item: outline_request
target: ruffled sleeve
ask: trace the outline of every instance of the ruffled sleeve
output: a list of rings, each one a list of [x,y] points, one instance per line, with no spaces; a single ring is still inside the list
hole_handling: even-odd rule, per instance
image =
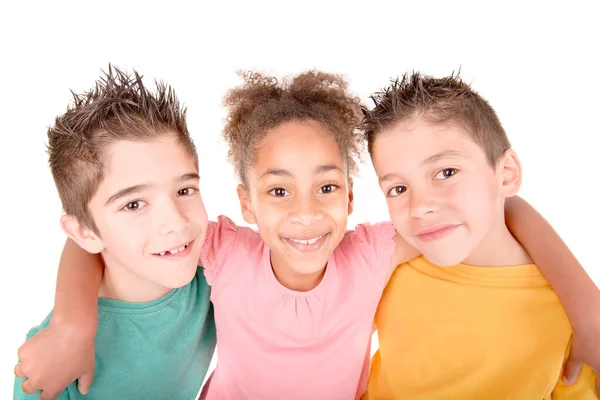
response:
[[[208,284],[212,285],[213,283],[235,246],[238,234],[238,227],[233,221],[228,218],[223,216],[219,216],[216,222],[209,222],[206,236],[203,245],[200,258],[203,266],[206,279]]]
[[[392,256],[396,249],[396,243],[395,238],[396,232],[391,222],[382,222],[375,224],[359,224],[351,234],[351,244],[353,248],[367,264],[378,278],[384,279],[388,270]]]

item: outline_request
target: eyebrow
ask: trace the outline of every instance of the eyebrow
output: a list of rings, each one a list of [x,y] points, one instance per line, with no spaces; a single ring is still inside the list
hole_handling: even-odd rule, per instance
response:
[[[433,155],[423,160],[422,164],[432,164],[441,160],[448,158],[459,158],[466,159],[466,157],[459,152],[455,150],[445,150],[441,152]],[[379,181],[380,185],[387,181],[395,180],[401,177],[396,173],[389,173],[380,178]]]
[[[260,180],[269,175],[280,176],[292,177],[293,175],[288,170],[284,169],[269,169],[261,175],[259,179]]]
[[[343,173],[342,169],[337,166],[332,164],[326,165],[320,165],[314,168],[313,174],[316,175],[324,174],[328,172],[337,170]],[[262,174],[259,180],[263,178],[268,175],[280,176],[293,177],[293,174],[289,171],[285,169],[269,169],[264,173]]]
[[[425,159],[422,163],[425,164],[431,164],[444,159],[449,158],[460,158],[465,159],[466,157],[459,152],[455,150],[445,150],[441,152],[433,155]]]
[[[324,174],[331,171],[338,171],[343,173],[342,169],[337,166],[332,164],[327,164],[329,165],[320,165],[315,168],[313,174],[316,175]]]
[[[139,193],[155,185],[147,184],[141,184],[122,189],[114,194],[106,201],[105,206],[108,206],[120,199],[135,193]],[[199,180],[200,178],[198,173],[186,173],[174,179],[175,182],[179,183],[191,180]]]
[[[381,186],[384,182],[394,180],[400,177],[399,176],[399,175],[395,173],[388,173],[379,179],[379,183]]]

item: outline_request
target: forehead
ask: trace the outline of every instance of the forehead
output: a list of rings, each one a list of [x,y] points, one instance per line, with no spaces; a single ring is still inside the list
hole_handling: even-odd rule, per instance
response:
[[[256,148],[256,160],[253,167],[256,171],[274,168],[280,168],[292,171],[304,168],[313,169],[315,165],[333,164],[342,169],[346,167],[340,147],[334,135],[321,124],[313,121],[292,121],[283,124],[269,131],[263,140]]]
[[[158,184],[170,182],[177,176],[197,171],[195,160],[177,140],[174,136],[170,135],[147,141],[134,141],[124,140],[116,142],[110,145],[104,159],[105,171],[104,178],[99,188],[107,192],[112,192],[126,187],[144,184]]]
[[[485,155],[482,149],[472,139],[470,133],[456,123],[447,122],[443,123],[434,123],[419,119],[402,122],[381,132],[376,138],[373,144],[373,162],[378,173],[388,169],[408,164],[423,163],[429,158],[437,154],[452,152],[457,153],[464,157],[475,160],[485,162]]]
[[[382,131],[376,138],[373,144],[373,152],[374,158],[380,155],[388,155],[392,153],[398,157],[412,155],[416,153],[424,153],[451,150],[472,152],[478,150],[483,154],[483,150],[472,140],[470,133],[459,125],[452,122],[436,123],[417,118],[412,120],[402,122]]]

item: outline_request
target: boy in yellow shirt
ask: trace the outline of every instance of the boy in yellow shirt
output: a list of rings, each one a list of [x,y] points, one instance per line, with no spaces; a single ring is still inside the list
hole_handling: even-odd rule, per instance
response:
[[[375,107],[365,112],[364,131],[381,188],[386,196],[390,216],[397,231],[424,255],[411,262],[398,266],[391,278],[379,305],[376,320],[380,347],[373,359],[366,399],[441,399],[598,399],[593,371],[586,365],[575,385],[565,386],[559,379],[569,350],[572,332],[570,324],[558,298],[519,243],[510,233],[504,221],[504,200],[516,194],[521,183],[521,165],[496,114],[489,104],[456,76],[438,79],[413,73],[373,96]]]

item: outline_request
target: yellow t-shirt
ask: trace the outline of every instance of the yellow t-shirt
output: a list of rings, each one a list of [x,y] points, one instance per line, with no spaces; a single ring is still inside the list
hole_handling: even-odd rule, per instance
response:
[[[571,386],[564,386],[560,380],[563,364],[569,348],[572,331],[566,315],[556,295],[534,265],[507,267],[474,267],[461,264],[453,267],[439,267],[420,257],[410,262],[398,266],[388,284],[379,305],[375,321],[378,332],[380,348],[373,358],[366,399],[454,400],[459,399],[511,400],[566,399],[598,399],[595,390],[595,377],[591,369],[586,366],[577,382]]]

